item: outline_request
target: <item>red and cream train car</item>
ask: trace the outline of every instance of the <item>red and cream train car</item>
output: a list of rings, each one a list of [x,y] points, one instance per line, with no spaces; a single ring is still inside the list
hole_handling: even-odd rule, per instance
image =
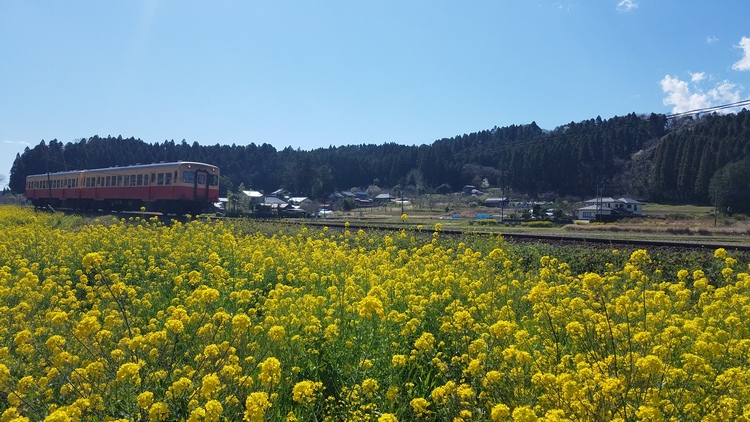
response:
[[[196,162],[179,161],[174,162],[51,173],[31,175],[26,178],[26,197],[37,207],[56,207],[89,210],[138,210],[143,207],[150,211],[180,214],[196,214],[210,210],[213,203],[218,202],[219,180],[219,168],[213,165]]]

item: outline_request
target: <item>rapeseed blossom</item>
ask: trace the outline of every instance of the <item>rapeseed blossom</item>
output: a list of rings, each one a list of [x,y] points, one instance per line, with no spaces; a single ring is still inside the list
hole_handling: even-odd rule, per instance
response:
[[[746,257],[721,248],[707,253],[704,265],[686,261],[683,268],[662,268],[658,257],[645,250],[600,252],[603,262],[582,267],[535,247],[511,247],[498,238],[441,237],[442,223],[426,239],[406,226],[393,235],[360,230],[355,234],[332,230],[195,219],[167,224],[138,217],[77,223],[74,230],[50,222],[50,216],[15,207],[0,207],[0,388],[2,420],[104,420],[113,414],[124,420],[304,420],[313,413],[322,420],[519,420],[744,420],[750,408],[750,330],[746,326],[750,280]]]

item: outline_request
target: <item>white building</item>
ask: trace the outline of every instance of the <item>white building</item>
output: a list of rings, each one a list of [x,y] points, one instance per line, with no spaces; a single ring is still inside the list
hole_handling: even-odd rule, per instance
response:
[[[584,201],[585,206],[576,210],[576,218],[580,220],[592,220],[597,219],[597,216],[616,216],[620,217],[627,216],[637,216],[642,215],[643,207],[644,203],[631,198],[622,198],[616,199],[609,197],[601,197]]]

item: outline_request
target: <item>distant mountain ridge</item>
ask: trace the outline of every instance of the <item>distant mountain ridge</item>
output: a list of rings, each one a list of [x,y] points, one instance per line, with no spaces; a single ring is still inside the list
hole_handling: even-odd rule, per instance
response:
[[[464,184],[505,186],[520,194],[590,197],[603,188],[607,195],[635,197],[653,201],[706,204],[714,202],[710,188],[711,180],[727,166],[734,165],[736,172],[745,158],[750,160],[750,112],[744,109],[740,113],[723,115],[714,114],[693,118],[671,119],[662,114],[616,116],[608,119],[597,118],[566,124],[546,132],[535,123],[502,127],[437,140],[428,145],[410,146],[391,143],[351,145],[303,151],[289,147],[279,150],[268,144],[202,146],[196,143],[167,141],[151,144],[132,138],[94,136],[74,142],[44,141],[16,156],[10,176],[10,189],[22,193],[26,174],[176,160],[205,161],[221,167],[223,189],[241,184],[254,189],[272,191],[281,187],[300,195],[323,198],[333,191],[378,184],[382,187],[408,187],[423,192],[430,192],[438,188],[458,191]]]

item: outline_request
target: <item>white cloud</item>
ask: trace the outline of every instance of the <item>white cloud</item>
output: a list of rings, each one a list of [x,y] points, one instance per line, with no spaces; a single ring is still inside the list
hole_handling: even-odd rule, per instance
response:
[[[664,105],[673,105],[672,113],[679,113],[737,102],[741,100],[741,92],[742,88],[726,80],[717,84],[711,89],[704,92],[698,84],[704,79],[705,75],[702,71],[701,73],[691,75],[691,84],[676,77],[669,75],[665,76],[660,82],[661,88],[667,95],[663,100]],[[732,109],[725,109],[717,111],[728,113],[736,111]],[[695,75],[700,75],[700,78],[696,78]]]
[[[715,44],[717,41],[718,43],[718,38],[715,36],[708,36],[706,39],[705,43],[708,44]]]
[[[4,140],[3,143],[8,144],[21,145],[25,146],[29,146],[30,145],[28,142],[24,141],[18,141]]]
[[[638,8],[638,3],[634,0],[620,0],[617,5],[617,10],[622,13],[629,12]]]
[[[732,69],[739,71],[746,71],[750,70],[750,38],[743,36],[740,42],[738,47],[742,48],[744,52],[744,57],[732,65]]]
[[[696,73],[691,73],[691,81],[694,83],[699,82],[705,78],[705,72],[698,72]]]

